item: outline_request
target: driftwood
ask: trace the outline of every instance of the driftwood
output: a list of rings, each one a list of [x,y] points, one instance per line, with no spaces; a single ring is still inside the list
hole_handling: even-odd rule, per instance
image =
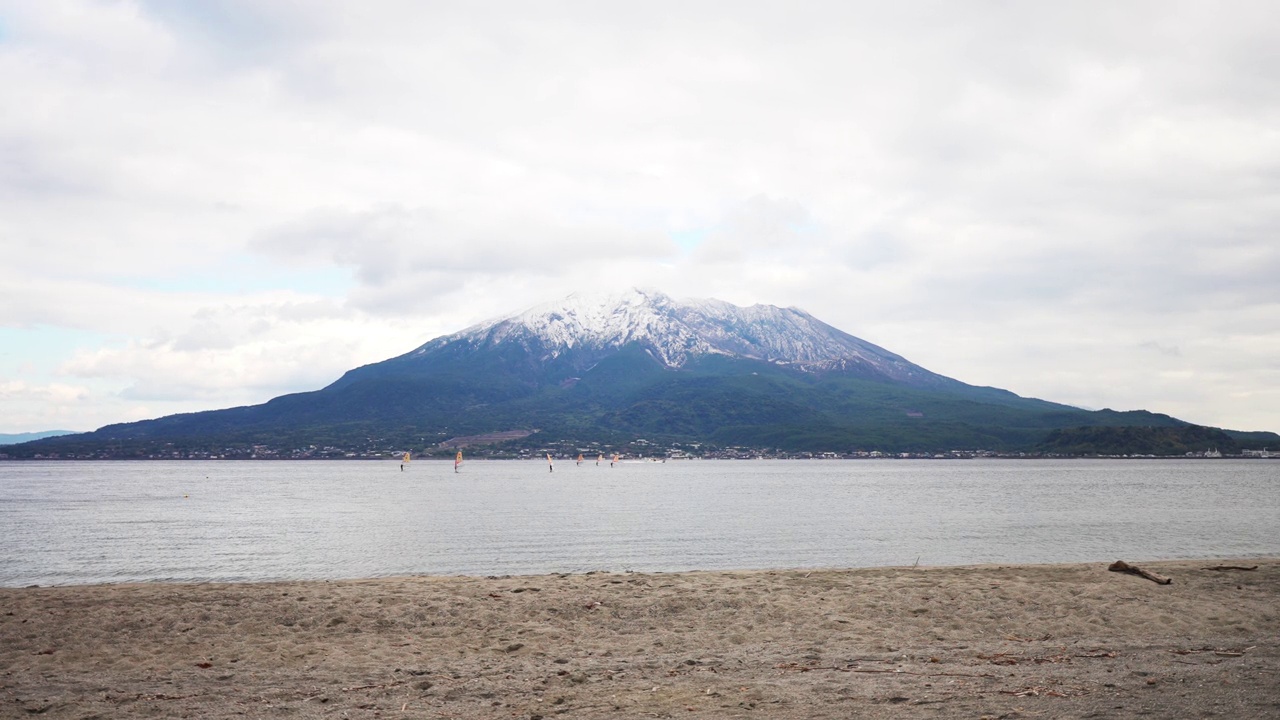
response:
[[[1167,578],[1128,564],[1123,561],[1117,561],[1108,566],[1109,571],[1138,575],[1159,584],[1166,585],[1171,584],[1171,578]]]
[[[1225,565],[1216,566],[1203,568],[1204,570],[1221,571],[1253,571],[1257,570],[1258,566],[1245,566]]]

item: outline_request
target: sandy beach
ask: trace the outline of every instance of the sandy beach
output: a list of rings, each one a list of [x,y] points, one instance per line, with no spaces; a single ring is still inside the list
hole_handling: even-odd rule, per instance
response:
[[[1280,559],[1149,562],[1126,560],[1173,580],[1167,585],[1107,570],[1107,564],[675,573],[606,573],[476,578],[439,577],[249,584],[153,584],[0,589],[0,717],[103,718],[184,717],[592,718],[596,717],[795,718],[1280,717]]]

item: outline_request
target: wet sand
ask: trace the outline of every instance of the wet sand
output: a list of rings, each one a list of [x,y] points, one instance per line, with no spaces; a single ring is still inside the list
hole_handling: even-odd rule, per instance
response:
[[[0,589],[0,717],[97,718],[189,717],[581,718],[612,717],[741,718],[981,718],[1280,717],[1280,559],[1150,562],[1124,559],[1174,580],[1169,586],[1106,570],[1108,564],[675,573],[599,573],[491,578],[439,577],[249,584],[152,584]],[[1213,570],[1220,565],[1256,566],[1256,570]]]

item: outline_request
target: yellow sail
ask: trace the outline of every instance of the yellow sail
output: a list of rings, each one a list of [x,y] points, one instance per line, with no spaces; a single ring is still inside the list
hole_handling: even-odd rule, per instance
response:
[[[411,453],[406,451],[403,455],[402,462],[407,463],[411,462]]]
[[[455,460],[455,472],[458,472],[458,468],[462,465],[463,459],[462,452],[459,450],[456,455]]]

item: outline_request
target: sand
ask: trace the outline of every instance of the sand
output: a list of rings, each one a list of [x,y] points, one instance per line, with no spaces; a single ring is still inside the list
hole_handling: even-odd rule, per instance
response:
[[[153,584],[0,589],[0,717],[103,718],[182,717],[590,718],[603,717],[749,718],[977,718],[1280,717],[1280,560],[1148,562],[1125,559],[1173,579],[1170,585],[1106,571],[1106,564],[679,573],[607,573],[489,578],[440,577],[250,584]],[[1259,566],[1254,571],[1206,569],[1224,564]]]

